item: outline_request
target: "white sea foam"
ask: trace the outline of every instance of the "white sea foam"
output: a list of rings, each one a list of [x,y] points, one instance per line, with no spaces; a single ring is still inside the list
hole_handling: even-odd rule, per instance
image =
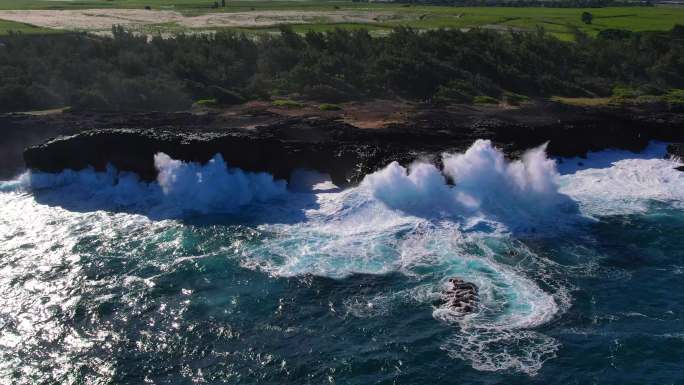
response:
[[[464,154],[443,154],[443,170],[423,162],[404,168],[396,162],[366,177],[359,187],[341,191],[323,182],[323,175],[299,173],[289,193],[284,181],[275,181],[266,173],[249,173],[228,167],[219,155],[204,165],[176,161],[161,153],[154,157],[159,176],[156,182],[144,183],[137,176],[112,169],[102,173],[91,170],[67,171],[57,174],[27,173],[17,180],[0,184],[0,192],[27,190],[40,202],[82,211],[97,209],[139,213],[149,217],[176,217],[188,212],[199,213],[233,212],[252,203],[256,215],[270,218],[255,228],[255,238],[227,245],[245,267],[260,269],[272,275],[288,277],[311,274],[341,279],[354,274],[400,273],[425,282],[417,292],[379,294],[371,298],[351,298],[345,304],[349,315],[361,317],[382,316],[390,312],[394,299],[429,303],[450,276],[458,276],[479,286],[478,311],[466,316],[436,307],[432,316],[450,325],[458,325],[459,331],[442,346],[453,357],[466,360],[479,370],[517,370],[533,375],[558,351],[558,341],[532,330],[552,320],[569,306],[568,288],[553,275],[554,265],[526,249],[523,244],[511,241],[513,230],[560,222],[559,218],[575,216],[577,202],[587,213],[603,215],[641,209],[649,201],[684,202],[684,173],[673,170],[674,162],[661,159],[614,160],[605,154],[591,154],[583,169],[572,169],[566,159],[562,177],[558,172],[554,161],[546,157],[543,146],[529,151],[518,161],[510,162],[488,141],[477,141]],[[20,201],[28,212],[41,205],[27,203],[28,195]],[[47,249],[52,242],[48,236],[42,241]],[[554,226],[543,226],[542,231],[556,231]],[[152,240],[162,245],[177,240]],[[602,156],[601,167],[591,160]],[[285,196],[287,203],[273,201]],[[112,217],[107,226],[117,225]],[[11,232],[10,223],[3,231]]]
[[[265,173],[248,173],[236,168],[229,168],[219,154],[215,155],[206,165],[202,165],[175,160],[160,152],[154,157],[155,166],[159,171],[157,179],[166,199],[172,200],[174,205],[183,209],[195,210],[203,213],[220,212],[230,212],[253,201],[265,201],[284,194],[286,190],[286,181],[274,181],[272,175]]]
[[[375,186],[364,185],[348,191],[317,194],[318,208],[307,212],[307,221],[295,224],[266,224],[258,227],[266,236],[257,244],[240,244],[243,266],[260,269],[272,275],[289,277],[310,274],[340,279],[356,274],[385,274],[398,272],[418,280],[430,280],[429,289],[422,285],[418,291],[385,293],[366,298],[352,297],[344,304],[349,315],[365,318],[388,315],[397,303],[418,302],[428,305],[438,296],[448,278],[456,276],[476,284],[479,289],[478,307],[475,313],[464,316],[442,307],[434,308],[433,317],[449,325],[457,326],[460,331],[444,345],[451,356],[467,360],[478,370],[517,370],[533,375],[538,371],[544,361],[552,357],[558,344],[554,339],[528,330],[547,323],[567,307],[561,285],[552,294],[542,290],[533,279],[525,275],[532,273],[519,270],[497,261],[498,250],[491,248],[492,239],[507,239],[511,236],[505,227],[492,222],[490,226],[474,226],[451,216],[444,218],[438,210],[425,205],[425,201],[408,206],[422,215],[412,215],[403,210],[398,210],[385,202],[400,202],[407,196],[420,196],[426,189],[434,188],[449,196],[450,187],[443,183],[433,183],[443,179],[427,166],[409,175],[395,165],[385,173],[376,174]],[[520,250],[519,266],[531,266],[530,261],[536,258],[542,266],[544,262],[528,250]],[[402,197],[393,201],[397,196],[387,185],[396,177],[405,190],[397,193]],[[380,188],[379,195],[386,194],[384,201],[376,199],[378,192],[374,187]]]
[[[666,159],[667,149],[668,144],[664,142],[651,141],[642,152],[634,152],[627,150],[615,149],[611,149],[594,152],[589,152],[583,157],[559,158],[557,167],[559,172],[563,175],[576,173],[578,171],[589,169],[598,169],[609,168],[616,162],[627,159],[641,159],[645,160],[656,159]]]
[[[111,166],[104,172],[97,172],[92,169],[78,171],[66,170],[57,174],[29,172],[25,173],[13,182],[3,184],[3,191],[21,189],[38,193],[39,198],[51,203],[64,204],[77,209],[97,208],[140,212],[155,217],[173,217],[191,213],[217,213],[234,212],[241,207],[253,202],[264,202],[286,194],[286,181],[275,181],[269,173],[248,173],[236,168],[229,168],[219,153],[204,165],[192,162],[184,162],[172,159],[166,154],[160,153],[154,156],[154,163],[158,173],[157,180],[151,183],[141,182],[137,175],[125,172],[120,173]]]
[[[470,218],[483,216],[502,222],[516,230],[525,230],[544,222],[556,222],[567,217],[561,214],[576,213],[574,202],[559,191],[559,175],[556,169],[555,161],[546,157],[544,145],[526,152],[520,160],[511,162],[506,161],[503,153],[486,140],[478,140],[463,154],[443,154],[444,169],[440,171],[433,164],[415,163],[407,169],[394,162],[383,169],[367,176],[360,186],[369,190],[375,198],[392,208],[416,215],[432,215],[436,213]],[[445,175],[452,181],[453,185],[448,185]]]
[[[583,212],[595,216],[636,213],[646,211],[652,203],[657,203],[671,205],[675,207],[684,207],[684,173],[675,169],[682,164],[675,160],[664,159],[666,145],[662,143],[653,143],[642,153],[637,154],[618,150],[611,150],[588,154],[587,159],[582,160],[582,166],[576,166],[577,159],[565,160],[562,169],[567,173],[560,178],[561,187],[560,191],[570,196],[579,203]]]
[[[523,372],[531,376],[536,375],[546,361],[555,358],[560,347],[559,342],[553,338],[531,330],[519,330],[511,329],[505,330],[480,328],[474,331],[467,329],[453,335],[442,345],[442,349],[448,352],[449,356],[470,362],[473,368],[483,371],[492,371],[511,370]]]

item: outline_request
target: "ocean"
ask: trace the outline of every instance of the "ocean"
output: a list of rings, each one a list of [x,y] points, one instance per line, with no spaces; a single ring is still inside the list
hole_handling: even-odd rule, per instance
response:
[[[366,177],[359,186],[341,190],[317,172],[300,170],[286,183],[264,173],[250,173],[227,166],[219,154],[206,165],[180,162],[160,153],[154,159],[160,177],[149,184],[128,173],[66,170],[58,174],[28,173],[0,183],[0,382],[10,384],[665,384],[684,384],[684,173],[674,169],[678,162],[665,159],[665,143],[653,143],[641,154],[612,150],[588,154],[587,159],[549,159],[543,146],[528,151],[519,161],[510,161],[488,141],[478,140],[463,154],[443,154],[443,170],[419,161],[407,168],[395,163]],[[478,285],[478,303],[473,313],[459,313],[436,302],[452,276]]]

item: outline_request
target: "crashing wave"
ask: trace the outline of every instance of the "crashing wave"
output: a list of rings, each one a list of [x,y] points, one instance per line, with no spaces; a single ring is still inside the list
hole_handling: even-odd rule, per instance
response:
[[[154,158],[154,163],[158,173],[157,181],[148,183],[141,181],[135,173],[120,173],[111,166],[104,172],[97,172],[91,169],[77,171],[67,170],[57,174],[34,172],[27,172],[10,184],[6,184],[5,190],[12,189],[21,189],[34,192],[40,200],[80,209],[97,208],[139,212],[155,217],[173,217],[191,213],[231,213],[248,204],[255,202],[264,202],[284,195],[287,191],[286,181],[275,180],[269,173],[252,173],[228,166],[220,154],[215,155],[210,161],[203,165],[198,163],[175,160],[163,153],[158,153]]]
[[[559,191],[559,177],[554,160],[546,158],[546,144],[528,151],[519,160],[508,162],[502,152],[494,147],[489,140],[478,140],[463,154],[443,154],[443,171],[429,163],[415,163],[407,169],[395,162],[385,168],[367,176],[362,183],[362,187],[369,189],[374,197],[392,208],[416,215],[440,213],[450,215],[472,216],[477,214],[499,220],[516,228],[525,228],[543,220],[556,221],[566,213],[577,213],[575,202]],[[447,177],[452,183],[447,183]]]
[[[448,277],[458,276],[478,286],[478,309],[464,316],[437,305],[433,310],[433,317],[459,330],[442,345],[449,355],[470,362],[477,370],[515,370],[534,375],[559,349],[557,340],[532,330],[553,320],[569,306],[568,286],[558,278],[553,264],[512,240],[510,229],[535,227],[577,214],[577,203],[595,213],[609,213],[613,204],[622,210],[649,200],[684,201],[684,175],[659,159],[624,160],[611,162],[607,167],[582,170],[560,176],[555,161],[546,157],[544,145],[526,152],[520,160],[510,161],[488,141],[478,140],[463,154],[443,154],[443,169],[427,163],[416,163],[407,168],[395,163],[366,177],[360,186],[343,191],[330,188],[310,190],[306,184],[321,184],[322,175],[299,175],[289,192],[285,181],[276,181],[267,173],[251,173],[228,167],[219,154],[206,164],[180,162],[160,153],[154,158],[159,177],[152,183],[141,182],[136,175],[109,169],[105,172],[67,170],[59,174],[27,173],[16,181],[2,183],[0,191],[30,190],[38,202],[66,206],[77,211],[103,208],[144,214],[150,217],[176,217],[189,213],[232,213],[256,203],[254,213],[262,219],[276,212],[281,216],[273,221],[259,221],[249,239],[231,244],[229,249],[239,258],[241,265],[281,277],[312,275],[341,279],[356,274],[402,274],[422,282],[419,291],[350,299],[347,305],[350,316],[368,317],[386,315],[394,302],[387,297],[399,296],[399,302],[410,300],[429,306]],[[274,199],[287,197],[287,204],[273,204]]]

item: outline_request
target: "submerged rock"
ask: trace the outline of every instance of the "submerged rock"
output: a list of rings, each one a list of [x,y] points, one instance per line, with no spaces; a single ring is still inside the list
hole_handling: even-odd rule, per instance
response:
[[[476,310],[478,298],[478,289],[475,284],[456,278],[450,278],[446,289],[440,294],[440,298],[435,303],[436,306],[442,306],[447,308],[450,310],[463,314],[470,313]]]

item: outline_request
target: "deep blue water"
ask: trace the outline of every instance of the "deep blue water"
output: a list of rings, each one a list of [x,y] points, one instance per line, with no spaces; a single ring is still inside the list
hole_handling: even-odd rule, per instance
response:
[[[646,159],[585,166],[585,170],[565,169],[559,178],[543,159],[528,159],[522,168],[506,165],[498,171],[467,177],[460,167],[498,170],[495,150],[484,148],[456,160],[449,171],[463,181],[455,201],[450,201],[453,187],[442,187],[428,169],[406,175],[405,170],[385,169],[357,188],[341,191],[328,186],[312,192],[281,191],[282,186],[272,186],[263,198],[250,193],[255,176],[224,176],[204,186],[188,187],[188,180],[173,179],[186,187],[179,193],[174,184],[151,188],[132,183],[124,188],[89,174],[60,178],[35,175],[27,188],[26,179],[3,183],[0,203],[0,383],[175,384],[684,384],[684,177],[671,169],[671,161]],[[432,305],[434,298],[452,275],[474,282],[480,287],[480,306],[474,315],[453,314]],[[202,168],[178,164],[173,174],[192,179]],[[246,194],[239,204],[225,205],[223,194]],[[197,190],[222,186],[218,195]],[[524,184],[519,197],[511,191]]]

